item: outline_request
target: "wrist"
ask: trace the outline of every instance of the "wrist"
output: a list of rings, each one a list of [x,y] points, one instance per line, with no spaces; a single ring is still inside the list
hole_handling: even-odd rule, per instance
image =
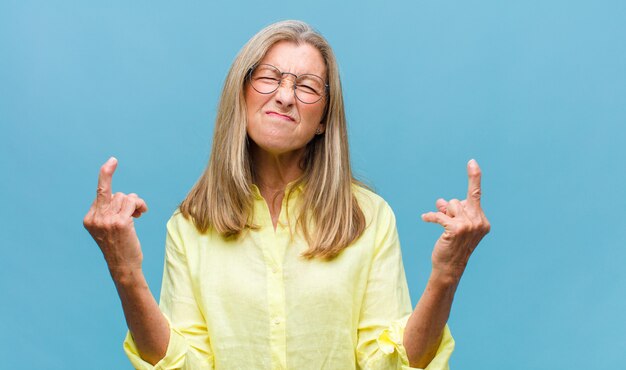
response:
[[[122,267],[118,266],[113,267],[109,266],[109,271],[112,278],[114,282],[117,286],[127,286],[136,285],[136,283],[145,280],[141,266],[137,267],[133,267],[125,266]]]
[[[429,285],[433,285],[434,287],[447,290],[451,288],[455,290],[461,280],[462,274],[456,271],[444,270],[433,267],[428,281]]]

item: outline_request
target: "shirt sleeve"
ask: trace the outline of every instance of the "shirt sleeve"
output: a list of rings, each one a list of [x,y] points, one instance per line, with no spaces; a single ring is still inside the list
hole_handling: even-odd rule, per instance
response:
[[[186,221],[177,211],[167,224],[167,230],[164,272],[159,307],[170,325],[170,339],[165,357],[153,366],[140,357],[131,334],[127,333],[124,343],[124,350],[135,369],[147,370],[152,369],[160,370],[171,369],[194,369],[203,370],[214,369],[213,359],[206,322],[198,306],[195,296],[195,291],[189,269],[183,236],[186,228]]]
[[[388,205],[384,203],[378,213],[378,218],[371,227],[377,227],[375,252],[372,260],[358,325],[357,360],[360,369],[371,370],[396,369],[401,370],[418,369],[409,366],[409,362],[403,343],[404,328],[412,311],[412,305],[410,300],[395,221],[393,213]],[[449,370],[449,359],[454,348],[454,341],[446,324],[444,330],[442,340],[435,357],[424,370]]]

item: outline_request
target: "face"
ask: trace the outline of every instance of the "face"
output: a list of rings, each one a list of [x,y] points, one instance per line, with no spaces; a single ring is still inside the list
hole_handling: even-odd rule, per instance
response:
[[[274,155],[302,152],[306,145],[316,134],[316,130],[324,131],[325,127],[321,123],[326,102],[326,96],[314,104],[304,104],[295,97],[293,87],[293,76],[284,73],[285,78],[277,90],[269,94],[262,94],[258,92],[247,82],[245,89],[245,94],[247,113],[247,132],[250,139],[262,150]],[[275,66],[282,72],[287,72],[294,75],[313,74],[322,77],[326,82],[326,69],[322,55],[316,48],[306,43],[297,44],[287,41],[282,41],[273,45],[259,64],[269,64]]]

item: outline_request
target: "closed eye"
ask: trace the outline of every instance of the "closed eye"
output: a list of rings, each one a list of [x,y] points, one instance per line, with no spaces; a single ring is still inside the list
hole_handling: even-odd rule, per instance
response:
[[[300,84],[296,86],[297,89],[307,93],[317,94],[317,91],[312,87],[308,85]]]

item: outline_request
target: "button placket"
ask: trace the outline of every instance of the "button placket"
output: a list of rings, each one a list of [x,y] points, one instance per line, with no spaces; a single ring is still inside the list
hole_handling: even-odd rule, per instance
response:
[[[273,368],[278,369],[286,368],[286,332],[285,319],[286,315],[285,294],[285,290],[281,264],[282,260],[280,251],[285,249],[289,241],[284,229],[279,226],[275,231],[271,229],[272,237],[267,239],[273,241],[265,247],[266,265],[268,290],[270,337],[270,344],[272,355]]]

